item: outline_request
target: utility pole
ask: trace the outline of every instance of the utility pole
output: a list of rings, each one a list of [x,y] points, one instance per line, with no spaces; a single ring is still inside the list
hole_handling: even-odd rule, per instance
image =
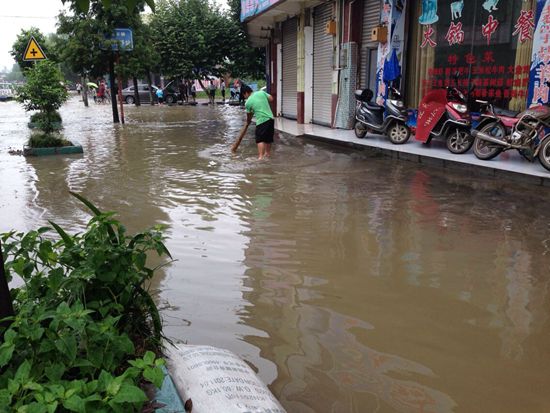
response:
[[[111,99],[113,118],[113,123],[120,123],[117,105],[117,101],[116,96],[114,93],[115,87],[115,78],[114,61],[114,57],[112,52],[109,61],[110,84],[111,94]]]
[[[3,319],[7,317],[12,317],[15,315],[14,310],[5,272],[1,241],[0,242],[0,319]],[[5,322],[1,322],[0,327],[8,327],[10,323],[9,321]],[[0,334],[0,339],[3,339],[3,334]]]
[[[120,55],[119,51],[117,51],[116,56],[116,60],[117,68],[119,71],[118,78],[117,76],[118,84],[118,92],[117,94],[118,100],[120,104],[120,111],[121,123],[124,124],[125,122],[124,116],[122,88],[122,81],[120,73]]]

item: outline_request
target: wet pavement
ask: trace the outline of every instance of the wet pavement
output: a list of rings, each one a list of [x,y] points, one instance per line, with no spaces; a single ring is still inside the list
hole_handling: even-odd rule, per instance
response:
[[[474,156],[472,149],[465,154],[453,154],[449,152],[443,139],[434,139],[427,145],[415,140],[414,134],[406,144],[398,145],[392,144],[386,136],[368,133],[364,139],[358,139],[353,130],[334,129],[319,125],[311,124],[298,124],[293,120],[278,117],[275,124],[277,130],[293,135],[332,143],[385,154],[398,159],[437,166],[443,168],[459,168],[474,176],[492,177],[500,181],[514,181],[550,187],[550,172],[543,167],[537,158],[532,162],[528,161],[515,150],[506,151],[501,154],[491,161],[481,160]]]
[[[245,115],[236,107],[126,107],[127,125],[112,127],[109,105],[94,105],[86,110],[75,98],[62,109],[66,137],[81,142],[85,155],[26,158],[6,154],[9,147],[20,147],[28,135],[26,115],[16,103],[0,103],[0,231],[33,229],[52,220],[73,232],[82,231],[89,216],[67,191],[77,191],[105,210],[116,210],[130,233],[155,224],[167,224],[168,247],[177,261],[160,271],[154,283],[163,312],[166,334],[174,340],[229,348],[249,362],[289,412],[550,412],[550,210],[546,188],[481,178],[474,180],[452,171],[379,157],[286,136],[278,137],[273,159],[258,163],[251,130],[235,157],[228,151],[241,126]]]

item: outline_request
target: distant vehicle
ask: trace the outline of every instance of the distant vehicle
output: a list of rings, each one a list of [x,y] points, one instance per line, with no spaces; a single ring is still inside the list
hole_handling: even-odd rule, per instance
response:
[[[0,82],[0,101],[7,101],[11,100],[15,98],[15,89],[13,84],[5,82]]]
[[[148,84],[138,84],[138,92],[141,103],[150,103],[150,92]],[[128,104],[134,104],[135,102],[134,89],[133,85],[122,90],[122,97],[124,102]],[[168,89],[164,89],[164,99],[165,103],[170,104],[176,103],[179,99],[179,94]],[[159,88],[156,86],[152,85],[153,93],[153,98],[156,102],[156,92]]]

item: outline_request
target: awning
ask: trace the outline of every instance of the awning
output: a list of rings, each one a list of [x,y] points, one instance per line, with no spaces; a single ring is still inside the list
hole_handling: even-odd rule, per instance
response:
[[[333,2],[333,0],[282,0],[273,6],[258,14],[245,20],[245,22],[252,46],[260,47],[264,46],[269,42],[270,30],[274,28],[276,23],[281,22],[300,14],[303,9],[314,7],[322,3]]]

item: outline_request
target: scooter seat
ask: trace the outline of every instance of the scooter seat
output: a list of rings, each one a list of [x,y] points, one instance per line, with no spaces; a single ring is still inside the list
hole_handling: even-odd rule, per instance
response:
[[[494,107],[494,113],[499,116],[502,116],[514,118],[521,113],[520,111],[516,111],[503,109],[502,108]]]
[[[383,111],[384,109],[384,107],[372,102],[365,102],[366,107],[370,110],[373,111]]]

